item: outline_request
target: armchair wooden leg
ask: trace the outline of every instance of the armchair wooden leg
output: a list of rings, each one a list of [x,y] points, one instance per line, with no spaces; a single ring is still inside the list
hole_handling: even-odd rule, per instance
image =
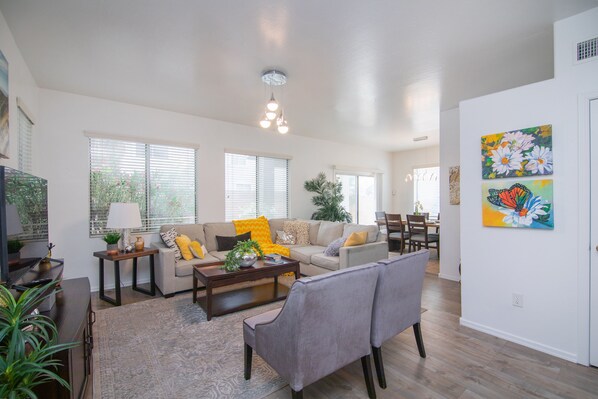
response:
[[[423,358],[426,358],[426,354],[424,346],[420,323],[415,323],[413,326],[415,336],[420,356]]]
[[[379,385],[382,389],[386,389],[387,386],[384,371],[382,356],[381,347],[376,348],[372,346],[372,350],[374,359],[375,367],[379,383]]]
[[[295,391],[291,389],[292,397],[292,399],[303,399],[303,390]]]
[[[367,355],[361,358],[361,359],[364,376],[368,393],[368,397],[371,399],[375,399],[376,395],[371,368],[370,356]]]
[[[245,380],[249,380],[251,378],[252,358],[252,347],[245,343],[244,348],[244,374]]]

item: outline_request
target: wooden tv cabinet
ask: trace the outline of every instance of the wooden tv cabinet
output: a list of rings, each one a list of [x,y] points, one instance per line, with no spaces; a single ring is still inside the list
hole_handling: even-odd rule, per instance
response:
[[[84,399],[87,389],[92,389],[93,384],[92,367],[92,356],[93,342],[92,325],[95,321],[95,314],[91,309],[91,303],[90,284],[88,278],[77,278],[79,279],[64,280],[61,284],[62,291],[56,294],[56,302],[50,311],[42,313],[53,319],[56,324],[58,332],[58,343],[79,342],[78,346],[69,350],[62,351],[56,356],[63,365],[57,369],[59,375],[71,385],[70,391],[54,381],[38,386],[35,391],[41,399]]]

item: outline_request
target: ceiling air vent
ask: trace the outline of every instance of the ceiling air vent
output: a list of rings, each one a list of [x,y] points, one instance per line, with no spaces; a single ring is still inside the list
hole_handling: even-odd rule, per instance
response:
[[[598,55],[598,37],[590,39],[577,43],[576,56],[577,62],[585,61]]]

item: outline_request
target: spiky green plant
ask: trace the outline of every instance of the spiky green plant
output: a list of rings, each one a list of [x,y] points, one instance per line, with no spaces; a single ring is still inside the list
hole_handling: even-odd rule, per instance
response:
[[[28,289],[16,299],[6,287],[0,285],[0,398],[18,399],[23,398],[38,398],[33,391],[34,387],[48,381],[54,380],[70,390],[70,385],[55,372],[56,368],[61,365],[59,361],[53,358],[56,353],[77,346],[77,343],[57,344],[57,330],[53,320],[46,316],[32,313],[50,294],[56,287],[58,281],[53,281],[45,285]]]
[[[264,254],[258,242],[254,240],[238,241],[233,249],[227,253],[224,264],[221,268],[227,271],[235,271],[239,269],[239,265],[241,256],[247,253],[253,252],[261,258],[264,259]]]
[[[312,199],[313,204],[318,207],[317,211],[313,213],[311,219],[316,220],[321,220],[352,223],[352,215],[341,205],[344,198],[342,191],[342,182],[327,181],[325,173],[321,172],[312,180],[305,181],[304,187],[307,191],[316,193]]]
[[[106,233],[102,238],[106,243],[110,245],[118,243],[122,235],[116,232],[108,232],[110,233]]]

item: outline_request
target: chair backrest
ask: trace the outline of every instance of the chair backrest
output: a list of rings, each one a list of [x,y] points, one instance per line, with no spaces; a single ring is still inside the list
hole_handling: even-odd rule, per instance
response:
[[[411,235],[423,234],[427,237],[426,217],[422,215],[407,215],[407,221],[409,229]]]
[[[260,355],[296,390],[314,382],[325,376],[370,353],[370,334],[373,299],[378,277],[379,264],[371,263],[313,277],[306,277],[296,280],[278,317],[270,323],[256,326],[256,352]]]
[[[421,299],[424,275],[429,256],[429,250],[423,250],[379,262],[379,274],[374,301],[371,330],[371,345],[377,347],[381,347],[382,343],[398,334],[421,320]]]
[[[381,230],[383,226],[387,225],[386,224],[386,212],[384,211],[375,211],[375,221],[378,226],[379,230]]]
[[[427,220],[429,220],[429,217],[430,213],[428,212],[423,212],[419,215],[425,216],[423,217]]]
[[[404,228],[402,219],[401,214],[388,214],[387,212],[386,217],[386,224],[387,230],[389,233],[394,232],[401,232],[401,235],[403,239]]]

